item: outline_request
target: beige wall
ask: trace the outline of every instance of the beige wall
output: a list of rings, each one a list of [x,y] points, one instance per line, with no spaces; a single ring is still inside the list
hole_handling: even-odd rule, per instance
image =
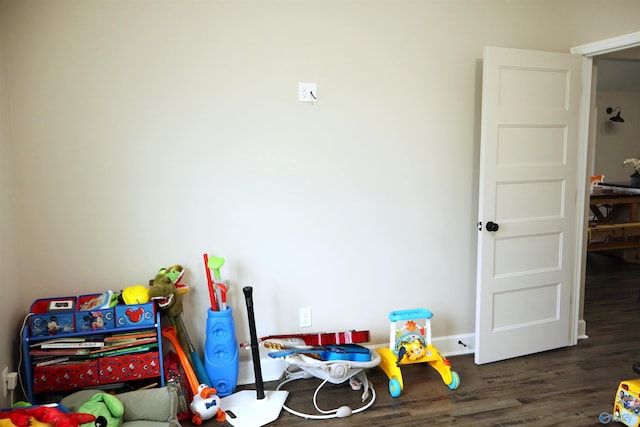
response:
[[[186,282],[193,288],[185,299],[186,324],[200,347],[208,302],[202,258],[204,251],[227,258],[222,274],[234,284],[230,297],[241,341],[248,339],[242,286],[254,285],[258,335],[298,331],[298,308],[313,308],[313,330],[370,329],[376,342],[386,341],[389,310],[426,306],[434,312],[434,337],[474,332],[477,187],[482,47],[487,45],[567,52],[570,47],[638,30],[640,3],[632,0],[615,2],[558,0],[336,1],[172,1],[2,0],[8,47],[3,50],[11,93],[11,162],[15,168],[15,185],[2,185],[2,197],[17,189],[18,243],[2,247],[18,257],[15,285],[24,288],[23,312],[35,298],[115,289],[148,281],[160,267],[179,262],[187,268]],[[297,82],[317,82],[318,102],[314,105],[297,103]],[[7,151],[7,136],[0,147]],[[12,325],[21,317],[13,313]]]
[[[2,271],[2,301],[0,305],[0,322],[3,326],[0,330],[0,373],[6,366],[11,370],[17,370],[17,348],[13,348],[19,343],[17,331],[24,314],[25,299],[18,257],[22,255],[17,251],[16,228],[17,224],[15,207],[18,190],[14,181],[15,172],[14,163],[15,157],[10,143],[11,139],[9,107],[9,86],[7,80],[6,36],[4,22],[0,20],[0,271]],[[7,407],[11,402],[0,393],[0,407]],[[0,17],[4,14],[4,4],[0,3]]]
[[[597,114],[595,168],[596,174],[605,173],[605,182],[612,182],[629,183],[629,177],[633,170],[630,166],[621,165],[625,159],[632,157],[640,157],[640,124],[638,118],[640,114],[640,91],[598,91],[596,96]],[[608,120],[611,115],[606,113],[607,106],[614,108],[619,105],[622,109],[621,116],[625,119],[625,123],[615,123]]]

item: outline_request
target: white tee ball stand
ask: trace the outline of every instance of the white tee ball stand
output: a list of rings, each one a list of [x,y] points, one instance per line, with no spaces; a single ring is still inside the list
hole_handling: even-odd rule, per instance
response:
[[[221,399],[221,407],[227,414],[226,421],[236,427],[257,427],[266,425],[276,420],[281,412],[288,395],[288,391],[264,391],[255,321],[253,308],[252,287],[248,286],[243,288],[246,301],[251,339],[251,346],[256,384],[256,390],[242,390]]]
[[[227,414],[226,421],[236,427],[252,427],[263,426],[276,420],[280,414],[288,395],[288,391],[266,391],[264,398],[258,399],[254,390],[243,390],[221,399],[221,407]]]

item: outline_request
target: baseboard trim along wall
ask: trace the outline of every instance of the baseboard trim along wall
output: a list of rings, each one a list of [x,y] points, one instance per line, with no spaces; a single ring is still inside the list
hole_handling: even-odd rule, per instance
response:
[[[588,337],[586,334],[586,321],[584,320],[579,320],[578,323],[578,339],[587,339]]]

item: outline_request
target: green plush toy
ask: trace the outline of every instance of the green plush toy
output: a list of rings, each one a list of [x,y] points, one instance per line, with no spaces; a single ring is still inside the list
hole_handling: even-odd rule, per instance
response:
[[[122,423],[124,412],[124,407],[121,401],[116,397],[107,393],[101,392],[94,395],[91,399],[80,406],[79,411],[84,413],[93,414],[96,418],[95,423],[89,423],[82,426],[83,427],[113,427],[117,427]]]

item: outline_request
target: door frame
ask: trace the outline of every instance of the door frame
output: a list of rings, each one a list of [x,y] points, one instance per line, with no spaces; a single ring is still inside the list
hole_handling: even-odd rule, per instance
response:
[[[577,209],[576,211],[579,216],[576,221],[576,236],[583,236],[577,239],[574,269],[576,279],[573,293],[575,297],[573,306],[575,319],[571,333],[572,341],[575,346],[579,338],[586,338],[586,322],[583,318],[585,289],[586,263],[586,252],[587,230],[585,226],[586,214],[588,207],[588,198],[589,185],[587,179],[587,165],[593,162],[595,147],[595,103],[596,81],[592,58],[596,56],[640,46],[640,31],[573,47],[569,50],[571,54],[581,55],[586,59],[583,70],[583,96],[581,101],[580,158],[581,165],[578,169],[578,184],[581,179],[584,184],[583,191],[578,191],[582,188],[578,185],[577,206],[583,205],[583,210]]]

